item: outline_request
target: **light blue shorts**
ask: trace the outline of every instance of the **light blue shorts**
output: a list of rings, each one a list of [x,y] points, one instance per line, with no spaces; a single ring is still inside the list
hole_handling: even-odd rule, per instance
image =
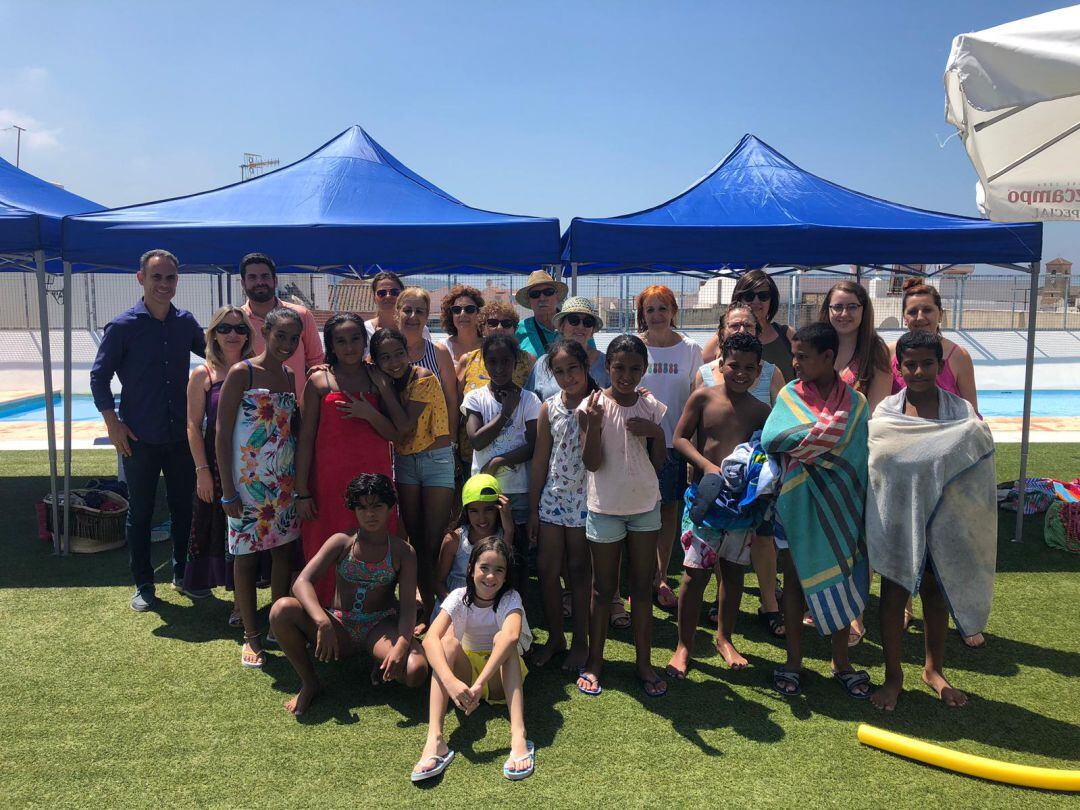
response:
[[[589,511],[586,522],[586,536],[589,541],[599,543],[612,543],[622,541],[629,532],[649,532],[658,531],[661,527],[661,519],[660,502],[658,501],[652,509],[646,512],[624,516],[603,514]]]
[[[453,449],[448,446],[408,455],[394,453],[394,469],[395,483],[425,487],[441,487],[453,490],[455,486],[455,466]]]
[[[514,522],[517,525],[523,525],[527,524],[529,516],[529,496],[526,491],[525,493],[506,493],[509,499]]]

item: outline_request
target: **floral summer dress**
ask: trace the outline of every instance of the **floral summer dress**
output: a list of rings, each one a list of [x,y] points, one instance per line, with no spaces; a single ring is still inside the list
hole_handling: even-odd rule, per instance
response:
[[[541,521],[548,524],[573,528],[585,526],[588,511],[586,499],[586,472],[582,459],[580,430],[575,412],[568,411],[562,401],[561,392],[546,400],[552,436],[552,443],[547,480],[541,495],[538,512]]]
[[[296,408],[296,395],[291,392],[275,393],[265,389],[250,388],[243,393],[234,430],[233,461],[236,489],[241,499],[243,510],[240,519],[229,519],[228,547],[231,554],[240,555],[276,548],[300,538],[300,525],[294,504],[295,440],[292,423]]]

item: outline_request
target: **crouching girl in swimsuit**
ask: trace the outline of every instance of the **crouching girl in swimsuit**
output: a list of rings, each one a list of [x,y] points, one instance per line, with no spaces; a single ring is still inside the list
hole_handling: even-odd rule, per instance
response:
[[[402,539],[387,533],[387,521],[396,501],[393,485],[384,474],[363,473],[351,481],[345,492],[346,507],[354,511],[359,528],[352,534],[336,533],[324,544],[299,575],[292,588],[293,596],[276,601],[269,619],[280,646],[301,679],[301,691],[284,705],[287,711],[300,716],[321,689],[307,645],[313,643],[315,658],[321,661],[337,660],[364,649],[377,661],[372,671],[372,684],[394,680],[414,688],[424,683],[429,670],[420,644],[413,638],[416,616],[415,595],[417,571],[415,551]],[[332,566],[336,573],[335,591],[331,609],[322,608],[313,586]],[[402,597],[394,596],[396,585]]]

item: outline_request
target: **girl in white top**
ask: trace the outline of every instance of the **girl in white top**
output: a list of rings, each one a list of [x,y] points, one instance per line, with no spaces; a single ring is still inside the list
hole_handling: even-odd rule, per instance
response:
[[[659,697],[667,693],[667,683],[658,676],[651,663],[652,610],[648,610],[656,568],[657,534],[660,528],[660,495],[657,474],[667,457],[663,430],[660,424],[668,408],[649,395],[637,392],[648,361],[648,349],[637,336],[620,335],[611,342],[606,353],[607,370],[612,381],[610,388],[594,392],[577,407],[583,436],[582,458],[588,473],[586,533],[593,561],[595,595],[590,623],[590,654],[577,683],[580,691],[591,696],[601,694],[599,678],[602,669],[611,600],[617,586],[623,539],[627,541],[630,566],[631,599],[642,608],[631,612],[638,676],[647,697]]]
[[[481,352],[489,377],[489,385],[466,392],[462,405],[462,413],[466,421],[466,432],[473,449],[472,474],[487,473],[496,477],[502,493],[509,498],[514,522],[519,528],[515,550],[519,554],[518,564],[512,576],[512,584],[523,593],[527,578],[528,539],[525,527],[528,520],[528,468],[535,444],[537,420],[541,405],[536,395],[517,386],[512,379],[520,350],[514,338],[506,335],[490,335],[483,340]]]
[[[527,669],[521,657],[531,644],[532,635],[525,617],[520,595],[510,587],[508,576],[513,556],[509,548],[500,538],[486,538],[474,547],[470,558],[465,587],[451,591],[422,643],[432,669],[429,728],[426,744],[410,778],[415,782],[438,776],[452,761],[456,753],[448,748],[443,735],[445,714],[450,701],[467,715],[476,710],[481,699],[494,703],[508,703],[511,731],[511,751],[503,767],[503,775],[509,780],[519,780],[531,775],[535,767],[535,750],[532,742],[526,739],[522,685]]]
[[[640,385],[668,408],[661,422],[665,434],[666,460],[659,473],[661,501],[661,528],[658,540],[657,558],[658,566],[654,590],[657,603],[664,609],[673,610],[678,604],[666,576],[672,548],[681,524],[681,510],[687,483],[687,462],[673,448],[673,436],[675,427],[693,388],[695,374],[703,362],[701,346],[674,330],[678,307],[674,293],[666,286],[654,285],[644,289],[637,299],[637,327],[641,338],[648,348],[649,362]]]
[[[530,660],[538,668],[566,649],[563,623],[562,594],[559,578],[565,560],[573,622],[573,644],[562,664],[563,671],[576,671],[585,665],[588,655],[588,627],[591,592],[591,564],[585,529],[587,515],[586,492],[586,472],[582,462],[580,428],[576,411],[578,406],[597,386],[588,371],[589,357],[584,346],[575,340],[563,338],[550,345],[544,358],[561,390],[546,401],[541,408],[537,426],[537,438],[530,475],[528,531],[531,543],[538,545],[539,578],[548,632],[548,642],[534,652]]]

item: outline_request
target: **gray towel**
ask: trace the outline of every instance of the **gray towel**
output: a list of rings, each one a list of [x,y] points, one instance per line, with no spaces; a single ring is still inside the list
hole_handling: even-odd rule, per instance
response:
[[[988,427],[978,418],[969,402],[939,389],[939,420],[929,420],[904,415],[906,390],[880,402],[869,424],[869,495],[866,508],[866,537],[871,567],[910,592],[915,592],[928,557],[959,631],[968,637],[984,630],[990,610],[996,564],[997,521],[993,440]]]

